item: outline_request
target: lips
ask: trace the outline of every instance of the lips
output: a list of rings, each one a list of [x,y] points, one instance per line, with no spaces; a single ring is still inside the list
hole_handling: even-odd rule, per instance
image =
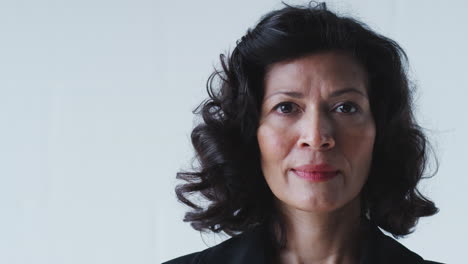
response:
[[[299,171],[312,172],[334,172],[339,170],[326,163],[322,163],[320,164],[308,164],[301,166],[293,168],[293,170]]]
[[[293,168],[292,171],[293,172],[299,177],[310,181],[319,182],[327,181],[337,176],[339,172],[340,171],[330,165],[325,163],[321,163],[323,164],[308,164],[301,166]]]

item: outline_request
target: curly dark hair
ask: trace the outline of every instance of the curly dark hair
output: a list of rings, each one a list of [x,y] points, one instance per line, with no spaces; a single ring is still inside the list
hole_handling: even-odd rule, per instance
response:
[[[424,177],[431,147],[422,129],[416,122],[413,114],[412,95],[414,89],[407,77],[408,59],[402,48],[394,41],[373,31],[366,25],[352,18],[338,15],[328,10],[324,3],[305,6],[286,6],[263,16],[257,25],[243,36],[229,56],[220,55],[222,70],[215,70],[208,79],[207,86],[209,97],[194,110],[194,114],[201,114],[203,121],[192,130],[191,138],[199,165],[193,172],[177,172],[177,178],[186,181],[176,187],[176,194],[179,200],[193,209],[185,214],[184,221],[191,222],[192,227],[201,231],[224,232],[232,236],[262,224],[279,223],[281,228],[285,228],[273,203],[273,196],[262,174],[259,148],[256,135],[263,96],[264,76],[269,66],[276,62],[297,58],[310,54],[328,51],[343,51],[351,55],[365,67],[369,80],[368,90],[370,105],[376,128],[373,157],[368,179],[361,192],[362,215],[397,238],[411,233],[419,218],[437,213],[439,209],[418,191],[417,184]],[[206,202],[194,202],[191,194],[199,194]]]

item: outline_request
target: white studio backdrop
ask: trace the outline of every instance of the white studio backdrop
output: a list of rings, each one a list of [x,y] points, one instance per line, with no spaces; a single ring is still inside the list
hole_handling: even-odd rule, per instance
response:
[[[201,235],[182,220],[186,208],[175,200],[175,173],[190,168],[193,151],[190,142],[190,133],[195,121],[191,111],[206,97],[205,83],[214,66],[218,66],[218,55],[232,50],[236,41],[268,11],[282,7],[281,1],[263,0],[213,1],[87,0],[64,1],[0,0],[0,263],[30,264],[122,263],[157,263],[219,243],[226,237],[207,234]],[[412,79],[419,85],[416,96],[417,117],[435,147],[440,163],[438,175],[421,183],[421,188],[442,210],[435,216],[421,220],[414,233],[400,242],[426,258],[451,263],[461,263],[468,243],[468,207],[465,196],[468,183],[466,170],[468,142],[468,118],[465,114],[468,83],[465,71],[468,58],[468,36],[466,32],[468,3],[464,1],[339,0],[327,2],[332,9],[364,21],[375,30],[397,41],[409,55]],[[285,1],[291,4],[307,4],[307,1]]]

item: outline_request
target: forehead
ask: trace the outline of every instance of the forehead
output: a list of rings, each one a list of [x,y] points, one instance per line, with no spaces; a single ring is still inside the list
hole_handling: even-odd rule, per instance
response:
[[[350,87],[361,89],[365,94],[367,91],[367,74],[365,70],[357,60],[352,56],[342,52],[325,52],[305,56],[291,60],[283,61],[270,65],[267,69],[264,80],[265,88],[265,95],[284,89],[302,91],[307,92],[318,86],[324,91]]]

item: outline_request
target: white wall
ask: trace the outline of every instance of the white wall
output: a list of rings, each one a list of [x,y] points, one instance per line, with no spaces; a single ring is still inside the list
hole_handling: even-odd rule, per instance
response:
[[[192,110],[205,96],[205,81],[218,61],[218,55],[233,48],[236,41],[266,12],[282,6],[279,1],[256,0],[214,1],[86,0],[64,1],[0,0],[0,263],[155,263],[205,248],[221,241],[222,237],[200,234],[181,221],[186,208],[176,201],[173,191],[176,171],[189,168],[193,153],[189,138],[193,122]],[[464,1],[377,1],[331,1],[330,6],[361,19],[377,30],[399,42],[409,55],[413,78],[419,84],[417,117],[433,141],[441,163],[438,175],[422,184],[423,191],[436,201],[441,210],[437,216],[421,220],[415,233],[401,242],[426,258],[452,263],[460,263],[467,244],[468,218],[465,191],[468,181],[465,151],[468,147],[468,119],[464,113],[468,91],[468,80],[465,75],[468,41],[466,33],[468,3]],[[307,3],[303,1],[286,1],[290,3]]]

